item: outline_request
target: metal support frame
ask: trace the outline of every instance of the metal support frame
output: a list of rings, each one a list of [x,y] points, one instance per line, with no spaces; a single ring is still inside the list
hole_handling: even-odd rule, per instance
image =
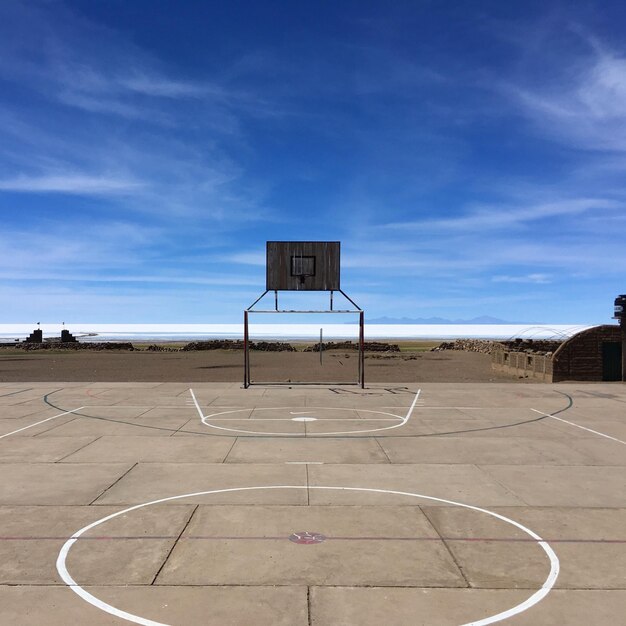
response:
[[[626,310],[625,312],[626,295],[619,295],[615,300],[614,304],[615,304],[613,319],[617,319],[620,327],[621,333],[621,381],[626,383]]]
[[[626,382],[626,318],[622,317],[619,322],[619,325],[622,331],[622,383]]]
[[[249,347],[249,329],[248,310],[245,310],[244,313],[244,388],[248,388],[250,384],[250,370]]]
[[[244,379],[243,384],[246,389],[254,384],[251,378],[250,367],[249,314],[254,313],[274,314],[279,313],[303,313],[307,314],[314,313],[352,314],[359,313],[358,364],[358,380],[353,383],[339,383],[335,382],[319,383],[306,382],[274,383],[264,383],[268,384],[286,384],[293,385],[316,384],[326,384],[330,385],[353,384],[359,385],[363,389],[365,385],[365,352],[364,329],[364,311],[342,290],[337,290],[356,308],[352,309],[334,309],[333,291],[330,291],[330,308],[326,310],[285,310],[279,309],[278,296],[278,291],[274,291],[274,309],[254,310],[254,306],[268,293],[268,289],[255,300],[251,306],[244,310]],[[322,342],[320,338],[320,352]]]
[[[364,312],[362,309],[359,314],[359,382],[362,389],[365,387],[365,352],[364,329]]]

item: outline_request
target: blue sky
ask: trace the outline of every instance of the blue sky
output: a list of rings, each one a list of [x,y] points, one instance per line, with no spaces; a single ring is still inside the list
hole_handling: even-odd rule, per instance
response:
[[[45,321],[190,323],[239,321],[242,310],[264,290],[265,240],[338,240],[342,242],[342,287],[365,309],[368,316],[469,318],[485,314],[514,321],[557,323],[608,323],[615,295],[625,292],[626,234],[626,4],[619,2],[291,2],[57,1],[0,2],[0,282],[3,296],[0,323]]]

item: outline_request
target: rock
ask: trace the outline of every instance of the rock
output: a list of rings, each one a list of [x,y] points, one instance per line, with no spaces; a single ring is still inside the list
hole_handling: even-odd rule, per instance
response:
[[[243,349],[244,345],[243,341],[239,340],[209,340],[207,341],[195,341],[187,344],[180,349],[183,351],[214,350],[224,350]]]
[[[65,343],[59,342],[51,342],[37,343],[23,342],[15,345],[15,347],[26,351],[41,350],[60,350],[64,351],[89,350],[97,351],[108,350],[121,350],[134,351],[134,346],[130,342],[89,342],[85,343],[75,342],[69,342]]]
[[[452,350],[474,352],[478,353],[491,354],[497,342],[488,340],[472,339],[458,339],[451,342],[443,342],[438,346],[432,349],[431,351],[439,351]]]
[[[210,340],[208,341],[199,341],[188,343],[180,349],[183,351],[212,350],[244,350],[244,342],[240,340]],[[291,344],[283,342],[272,342],[262,341],[260,342],[250,342],[250,350],[263,351],[268,352],[297,351]]]
[[[400,352],[400,349],[398,345],[371,341],[373,342],[365,342],[364,346],[365,352]],[[358,343],[350,341],[346,341],[342,342],[330,342],[322,343],[322,350],[358,350]],[[321,344],[317,343],[304,349],[304,352],[319,352]]]
[[[531,354],[548,355],[552,353],[561,345],[562,341],[550,340],[538,340],[517,338],[511,341],[495,341],[476,339],[460,339],[450,342],[443,342],[437,347],[430,351],[455,350],[491,354],[494,350],[501,350],[519,352],[524,352]]]

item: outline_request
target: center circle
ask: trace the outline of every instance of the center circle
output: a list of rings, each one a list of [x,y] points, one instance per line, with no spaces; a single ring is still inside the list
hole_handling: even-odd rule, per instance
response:
[[[533,531],[514,520],[487,509],[446,499],[409,492],[383,489],[356,487],[292,485],[270,485],[209,490],[172,496],[132,506],[97,520],[75,532],[65,543],[60,550],[56,563],[57,570],[62,580],[70,589],[84,600],[103,611],[125,620],[145,626],[169,626],[169,625],[126,612],[103,601],[86,590],[77,583],[67,569],[67,560],[71,547],[83,534],[100,525],[115,518],[146,507],[187,498],[217,494],[259,490],[310,489],[387,494],[416,498],[447,504],[486,514],[509,524],[524,532],[537,542],[547,556],[550,562],[550,572],[539,590],[520,603],[504,611],[482,619],[463,624],[460,626],[484,626],[498,622],[523,612],[541,601],[552,589],[559,574],[560,562],[550,545]],[[312,538],[319,534],[304,532],[293,535],[302,535],[305,541],[307,535]]]

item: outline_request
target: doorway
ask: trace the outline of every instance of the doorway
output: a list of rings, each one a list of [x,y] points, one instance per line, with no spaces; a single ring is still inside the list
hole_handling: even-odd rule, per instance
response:
[[[602,342],[602,381],[622,381],[622,346],[621,342]]]

